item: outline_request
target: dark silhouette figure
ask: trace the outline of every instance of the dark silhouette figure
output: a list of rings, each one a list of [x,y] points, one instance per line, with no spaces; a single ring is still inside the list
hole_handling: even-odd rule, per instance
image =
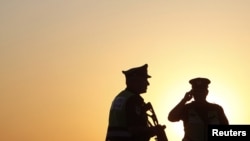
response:
[[[207,131],[208,125],[217,124],[221,124],[228,125],[229,123],[227,118],[222,107],[220,105],[212,103],[207,102],[206,98],[209,92],[208,89],[208,85],[210,84],[210,80],[206,78],[194,78],[189,81],[189,82],[192,86],[192,87],[191,91],[187,92],[184,97],[170,112],[168,116],[169,121],[174,122],[181,120],[183,121],[185,135],[184,136],[183,141],[207,141]],[[189,101],[194,97],[194,101],[187,103]]]
[[[111,106],[109,114],[109,120],[106,138],[106,141],[149,141],[151,137],[155,136],[158,130],[162,129],[162,126],[158,126],[150,127],[148,124],[148,116],[145,109],[145,104],[144,99],[140,95],[147,92],[147,87],[149,84],[148,80],[151,76],[148,75],[147,70],[148,65],[146,64],[142,66],[130,69],[126,71],[122,71],[126,78],[126,88],[119,93],[114,99]]]

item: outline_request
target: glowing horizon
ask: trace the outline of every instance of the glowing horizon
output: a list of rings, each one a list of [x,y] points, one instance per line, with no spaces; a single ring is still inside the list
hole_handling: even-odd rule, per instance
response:
[[[153,105],[160,123],[167,125],[166,132],[169,140],[181,140],[183,127],[181,122],[172,123],[167,120],[168,113],[181,99],[190,88],[189,80],[200,76],[209,78],[211,82],[209,89],[208,101],[217,103],[222,106],[231,124],[250,124],[250,111],[245,109],[249,106],[250,90],[249,85],[250,59],[249,55],[250,49],[250,16],[249,1],[242,0],[234,1],[224,1],[220,0],[204,1],[191,0],[187,1],[145,1],[137,0],[117,1],[113,0],[107,1],[57,1],[53,0],[47,1],[0,1],[0,15],[1,19],[0,32],[0,63],[1,67],[0,74],[0,118],[0,140],[17,141],[23,140],[28,141],[76,141],[89,140],[98,141],[104,139],[106,132],[109,108],[114,96],[125,88],[125,81],[121,71],[148,63],[149,67],[150,83],[147,93],[142,95],[146,101],[150,101]]]

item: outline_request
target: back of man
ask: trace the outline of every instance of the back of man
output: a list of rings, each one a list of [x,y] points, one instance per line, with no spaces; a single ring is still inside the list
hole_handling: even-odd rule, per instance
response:
[[[126,88],[116,96],[112,103],[111,109],[110,110],[108,130],[107,132],[106,141],[149,141],[152,136],[156,135],[157,130],[163,127],[149,127],[148,125],[147,114],[145,108],[145,104],[143,98],[139,95],[147,91],[147,87],[149,83],[147,79],[151,77],[147,73],[147,64],[143,65],[143,66],[130,69],[126,71],[122,71],[126,78]]]
[[[130,141],[148,141],[150,137],[146,134],[142,134],[131,131],[130,127],[147,127],[147,116],[145,112],[143,107],[144,103],[143,99],[139,96],[134,94],[127,90],[124,90],[115,98],[112,104],[110,112],[109,121],[108,136],[110,140],[111,141],[125,140]]]

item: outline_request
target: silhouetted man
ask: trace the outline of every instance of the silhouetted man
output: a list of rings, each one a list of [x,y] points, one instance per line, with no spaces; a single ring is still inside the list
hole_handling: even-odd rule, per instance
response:
[[[117,95],[113,101],[110,109],[109,118],[109,122],[108,129],[106,137],[106,141],[149,141],[151,137],[155,136],[157,131],[160,130],[161,126],[149,127],[148,122],[148,117],[146,113],[144,99],[139,95],[146,92],[149,84],[148,80],[151,76],[148,75],[147,70],[148,65],[146,64],[142,66],[130,69],[126,71],[122,71],[126,78],[126,88]]]
[[[194,78],[189,81],[189,82],[192,86],[192,87],[191,91],[187,92],[184,97],[170,112],[168,116],[169,121],[175,122],[181,120],[183,121],[185,134],[183,140],[184,141],[206,141],[207,139],[207,129],[209,124],[223,124],[228,125],[229,123],[227,118],[222,107],[220,105],[207,102],[206,98],[209,92],[208,89],[208,85],[210,84],[210,80],[206,78]],[[189,101],[194,97],[194,101],[187,103]]]

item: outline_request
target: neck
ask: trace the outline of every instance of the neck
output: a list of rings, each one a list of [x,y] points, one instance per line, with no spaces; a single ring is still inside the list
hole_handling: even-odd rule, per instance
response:
[[[135,94],[139,95],[140,93],[140,91],[139,93],[137,89],[130,88],[132,87],[128,87],[125,89]]]

